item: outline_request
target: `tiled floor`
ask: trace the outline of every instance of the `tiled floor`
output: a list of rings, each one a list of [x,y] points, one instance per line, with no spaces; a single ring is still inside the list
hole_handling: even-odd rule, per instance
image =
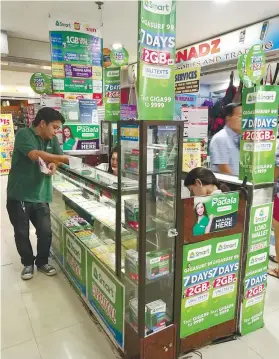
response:
[[[69,285],[61,271],[55,277],[49,278],[38,272],[33,279],[25,282],[20,279],[21,264],[14,244],[13,233],[5,208],[5,197],[6,177],[1,177],[0,182],[2,191],[1,200],[1,317],[1,359],[114,359],[118,357],[108,340],[90,318],[73,289]],[[278,359],[279,337],[279,281],[269,277],[265,314],[265,328],[233,342],[212,346],[202,349],[203,359],[233,359],[237,358],[254,359]],[[34,230],[31,230],[31,236],[34,247],[36,242]],[[193,355],[192,359],[199,359],[197,355]]]

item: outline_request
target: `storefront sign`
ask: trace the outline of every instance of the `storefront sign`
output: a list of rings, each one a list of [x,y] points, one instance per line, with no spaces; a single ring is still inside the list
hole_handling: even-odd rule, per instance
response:
[[[195,93],[199,92],[200,80],[200,68],[190,68],[186,69],[177,69],[175,72],[175,93],[178,94],[191,93]]]
[[[240,149],[240,174],[239,178],[243,180],[247,175],[247,179],[255,184],[264,183],[270,183],[274,181],[274,174],[277,128],[279,96],[279,90],[278,86],[260,86],[255,88],[244,89],[242,103],[243,112],[242,119],[242,129]]]
[[[105,99],[104,98],[105,106],[105,121],[120,121],[120,93],[121,95],[120,88],[120,68],[105,68],[104,71],[104,87],[105,95],[104,93]]]
[[[181,110],[184,106],[184,108],[191,107],[196,107],[197,95],[193,94],[176,94],[175,97],[175,115],[174,120],[181,120]]]
[[[38,72],[33,74],[30,79],[30,86],[35,93],[40,94],[51,94],[52,92],[52,81],[51,76],[48,75],[43,73]]]
[[[244,296],[241,313],[242,314],[240,331],[242,335],[244,335],[263,327],[264,323],[263,319],[264,303],[267,285],[267,274],[270,236],[272,213],[272,203],[253,207],[252,206],[250,218],[250,226],[248,242],[248,250],[246,268],[244,283]]]
[[[0,145],[0,174],[8,174],[11,168],[12,150],[13,152],[14,144],[14,132],[12,116],[11,114],[1,114],[0,123],[0,140],[1,138]]]
[[[256,44],[251,47],[246,57],[246,71],[247,75],[251,81],[251,82],[255,84],[259,84],[261,81],[264,75],[265,69],[265,56],[262,45],[260,44]]]
[[[124,313],[125,307],[124,303],[125,297],[124,298],[125,288],[123,285],[110,271],[106,269],[96,257],[87,250],[87,294],[90,304],[100,317],[106,326],[108,330],[120,347],[124,350],[124,327],[125,323],[124,318]]]
[[[100,132],[99,125],[81,124],[68,124],[63,125],[63,151],[80,150],[94,150],[99,149],[99,144]]]
[[[94,83],[101,80],[92,79],[93,75],[93,68],[97,69],[102,72],[102,40],[99,31],[86,23],[77,21],[64,21],[56,19],[51,19],[50,24],[50,34],[52,68],[53,84],[53,89],[55,93],[67,93],[90,94],[92,99],[92,94],[97,93],[102,93],[102,85]]]
[[[73,283],[82,294],[86,295],[86,253],[85,249],[81,244],[79,240],[69,231],[65,229],[64,232],[64,263],[65,269],[69,277]]]
[[[193,235],[195,236],[202,235],[213,232],[217,232],[233,228],[237,225],[237,218],[239,203],[239,192],[228,192],[230,193],[225,193],[201,197],[194,197],[194,211],[196,218],[196,223],[193,228]]]
[[[228,321],[234,319],[237,299],[237,294],[241,241],[241,233],[224,237],[211,239],[206,241],[185,245],[183,249],[182,295],[181,308],[180,333],[180,338],[184,338],[190,335]]]
[[[203,67],[219,63],[235,60],[242,54],[247,54],[253,44],[262,43],[266,54],[270,52],[272,53],[279,49],[279,39],[278,35],[279,31],[279,16],[268,20],[215,38],[193,45],[181,49],[176,52],[176,63],[178,64],[177,68]]]
[[[176,2],[172,0],[165,1],[139,1],[139,15],[138,28],[139,37],[138,41],[139,45],[138,58],[138,79],[137,83],[138,89],[138,116],[139,120],[173,120],[174,104],[174,76],[176,32]]]

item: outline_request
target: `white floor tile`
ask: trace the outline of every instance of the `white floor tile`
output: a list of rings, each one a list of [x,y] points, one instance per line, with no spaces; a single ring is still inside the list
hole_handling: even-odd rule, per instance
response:
[[[39,350],[43,359],[67,359],[71,358],[78,359],[114,359],[118,357],[113,352],[108,341],[102,332],[101,334],[95,324],[88,318],[86,321],[80,324],[64,329],[43,337],[37,339]]]
[[[244,343],[239,340],[229,342],[210,346],[199,350],[202,354],[204,359],[233,359],[237,358],[254,359],[261,359],[261,357],[251,349]],[[192,358],[198,359],[198,356]]]
[[[7,244],[4,239],[3,241],[2,239],[1,244],[1,266],[7,265],[12,263],[11,259],[10,258]]]
[[[279,280],[270,276],[268,276],[268,281],[267,292],[265,302],[265,313],[268,314],[274,311],[279,309]]]
[[[22,295],[31,321],[34,332],[36,337],[39,337],[84,321],[84,320],[88,318],[88,314],[82,305],[77,295],[68,283],[64,283],[61,279],[59,286],[49,286],[39,291],[28,293]],[[50,277],[49,280],[55,279],[53,283],[55,283],[56,279]]]
[[[1,359],[41,359],[40,353],[39,353],[36,341],[34,340],[33,340],[2,350],[1,355]]]

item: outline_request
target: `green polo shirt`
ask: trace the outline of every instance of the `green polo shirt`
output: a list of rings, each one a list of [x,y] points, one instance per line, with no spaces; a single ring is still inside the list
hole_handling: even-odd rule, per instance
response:
[[[15,141],[11,167],[8,180],[7,194],[7,198],[10,199],[35,203],[51,202],[52,198],[52,177],[44,174],[40,171],[40,167],[38,161],[32,161],[28,156],[29,152],[36,150],[44,151],[53,154],[62,155],[63,153],[60,147],[57,136],[50,140],[44,140],[39,136],[36,133],[34,128],[25,128],[19,130],[16,136]]]
[[[208,226],[209,222],[209,218],[207,216],[203,216],[198,224],[198,221],[193,228],[193,235],[196,236],[205,234],[206,227]]]

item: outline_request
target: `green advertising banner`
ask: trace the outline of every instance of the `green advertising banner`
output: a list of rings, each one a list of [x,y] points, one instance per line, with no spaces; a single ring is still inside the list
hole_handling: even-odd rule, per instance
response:
[[[86,293],[86,251],[78,239],[70,231],[65,228],[64,231],[64,267],[69,277],[78,290],[85,295]]]
[[[64,242],[62,234],[62,224],[60,220],[54,215],[51,212],[51,228],[53,236],[52,237],[52,241],[51,246],[54,253],[54,254],[61,265],[65,264],[64,263]]]
[[[240,331],[243,336],[264,326],[263,316],[265,295],[267,286],[267,277],[268,261],[272,214],[272,203],[267,204],[253,207],[252,206],[250,218],[250,226],[248,242],[248,250],[246,268],[244,282],[244,295],[241,313],[241,322]]]
[[[239,178],[243,180],[247,176],[248,180],[254,184],[265,183],[272,183],[274,180],[274,174],[276,143],[278,114],[279,96],[279,86],[258,86],[257,88],[243,89],[242,100],[242,128],[240,148],[240,173]]]
[[[118,67],[125,66],[128,64],[129,56],[127,50],[123,47],[115,49],[113,48],[110,53],[110,57],[112,65]]]
[[[228,321],[234,319],[236,308],[241,244],[242,234],[238,234],[216,238],[183,246],[182,292],[181,309],[180,334],[180,338],[184,338],[190,335]]]
[[[83,94],[96,100],[98,105],[102,105],[102,79],[99,75],[102,71],[102,39],[99,30],[84,22],[76,21],[62,20],[54,18],[50,18],[49,23],[49,33],[51,49],[52,72],[54,93],[66,93],[72,98],[76,98]]]
[[[124,313],[125,307],[124,302],[125,288],[121,282],[104,266],[101,263],[90,251],[87,251],[87,296],[90,303],[102,320],[120,347],[124,350],[124,327],[125,323],[124,318]]]
[[[196,218],[196,223],[193,228],[193,235],[195,236],[230,229],[236,226],[237,222],[237,218],[239,202],[239,192],[230,192],[228,193],[222,193],[214,195],[194,198],[194,211]]]
[[[253,46],[252,46],[249,51],[246,57],[246,72],[249,79],[255,84],[259,84],[261,81],[264,75],[265,67],[265,55],[263,50],[263,46],[261,44],[257,44]]]
[[[84,150],[95,150],[99,148],[100,134],[100,125],[82,124],[77,124],[67,123],[62,126],[63,144],[63,151]]]
[[[120,121],[120,111],[121,107],[120,94],[120,67],[118,68],[104,68],[104,89],[105,95],[104,93],[105,113],[105,121]]]
[[[237,68],[239,77],[243,83],[245,87],[249,88],[253,86],[252,82],[248,76],[246,70],[246,60],[247,56],[245,53],[244,55],[240,55],[238,59]]]
[[[30,86],[35,93],[40,94],[52,94],[52,80],[51,76],[48,75],[43,73],[37,72],[32,75],[30,79]]]
[[[139,37],[138,41],[139,45],[138,52],[138,78],[137,82],[138,104],[138,120],[173,120],[175,100],[175,92],[174,88],[175,84],[175,61],[176,57],[175,53],[176,45],[176,0],[156,1],[143,1],[139,0],[139,10],[138,29]]]

